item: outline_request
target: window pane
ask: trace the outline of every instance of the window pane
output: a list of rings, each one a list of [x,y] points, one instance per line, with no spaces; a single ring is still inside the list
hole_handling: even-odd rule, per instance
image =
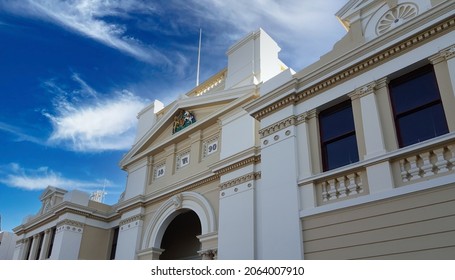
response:
[[[399,127],[401,140],[401,147],[406,146],[426,140],[443,134],[448,133],[448,129],[442,105],[443,104],[439,103],[430,107],[402,117],[396,120]]]
[[[320,121],[321,139],[324,142],[329,140],[351,132],[355,130],[352,109],[350,102],[348,102],[346,107],[343,107],[336,111],[329,111],[329,113],[321,112],[319,117]]]
[[[325,145],[325,157],[326,165],[325,169],[326,171],[352,163],[359,161],[357,146],[356,138],[355,134],[343,138],[336,141]]]
[[[434,74],[433,72],[424,72],[413,79],[409,79],[402,82],[391,82],[390,86],[391,94],[392,101],[394,105],[394,110],[397,115],[410,110],[414,109],[423,105],[439,99],[440,98],[438,89]]]

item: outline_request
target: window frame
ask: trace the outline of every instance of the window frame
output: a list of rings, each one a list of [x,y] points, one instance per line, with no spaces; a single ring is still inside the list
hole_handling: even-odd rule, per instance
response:
[[[414,70],[401,76],[391,80],[388,84],[388,88],[390,101],[392,110],[395,129],[399,148],[403,148],[444,134],[449,132],[448,126],[447,119],[444,109],[440,91],[433,65],[429,64]],[[446,132],[426,139],[408,144],[404,143],[403,127],[400,124],[400,120],[406,117],[417,113],[430,108],[437,105],[440,105],[444,117],[444,121],[445,127]],[[398,93],[394,91],[394,87],[398,86],[416,79],[427,74],[430,74],[432,79],[433,85],[436,90],[437,98],[430,101],[426,103],[423,103],[415,107],[399,113],[397,113],[398,109],[397,102],[394,97]]]
[[[352,105],[352,101],[349,99],[332,106],[319,112],[318,116],[319,122],[319,132],[321,152],[322,164],[323,172],[335,169],[346,165],[336,166],[338,167],[329,168],[329,159],[328,154],[327,145],[353,136],[356,138],[356,132],[355,123]],[[349,131],[326,140],[324,138],[324,132],[322,128],[321,121],[325,116],[329,116],[347,108],[350,107],[353,115],[352,117],[353,123],[353,129]],[[358,147],[357,138],[356,140],[357,160],[354,162],[358,162],[360,158]]]

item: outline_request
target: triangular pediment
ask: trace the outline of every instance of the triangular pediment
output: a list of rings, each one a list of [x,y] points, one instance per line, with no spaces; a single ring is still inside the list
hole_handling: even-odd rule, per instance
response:
[[[48,186],[43,192],[40,197],[40,201],[43,201],[51,197],[56,194],[63,195],[68,192],[67,191],[63,189],[57,188],[52,186]]]
[[[153,152],[154,150],[161,149],[172,142],[178,143],[196,131],[217,123],[219,116],[229,109],[235,106],[237,101],[243,98],[247,95],[251,96],[255,93],[256,85],[239,88],[226,90],[212,95],[206,95],[187,97],[179,99],[166,107],[158,113],[158,118],[154,126],[140,139],[135,144],[129,152],[125,156],[119,164],[123,168],[131,162],[138,158],[142,158],[143,155]],[[196,121],[174,132],[175,121],[182,112],[187,112],[192,114]]]

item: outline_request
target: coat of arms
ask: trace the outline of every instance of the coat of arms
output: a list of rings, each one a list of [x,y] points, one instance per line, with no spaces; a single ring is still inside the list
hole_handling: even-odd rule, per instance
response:
[[[185,110],[181,110],[175,117],[174,115],[173,129],[172,127],[173,131],[172,132],[173,134],[185,128],[196,121],[195,117],[194,116],[191,112]]]

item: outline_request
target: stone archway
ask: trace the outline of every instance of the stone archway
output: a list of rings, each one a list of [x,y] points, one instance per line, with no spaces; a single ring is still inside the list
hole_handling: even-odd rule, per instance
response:
[[[201,244],[204,249],[205,236],[214,236],[214,238],[209,238],[212,240],[217,238],[216,229],[216,223],[214,210],[206,198],[199,194],[194,192],[183,192],[172,197],[162,204],[153,217],[146,229],[142,243],[140,255],[152,255],[147,258],[158,259],[163,250],[160,248],[164,234],[170,223],[179,215],[191,209],[196,214],[200,221],[201,233],[198,237],[201,241]]]

